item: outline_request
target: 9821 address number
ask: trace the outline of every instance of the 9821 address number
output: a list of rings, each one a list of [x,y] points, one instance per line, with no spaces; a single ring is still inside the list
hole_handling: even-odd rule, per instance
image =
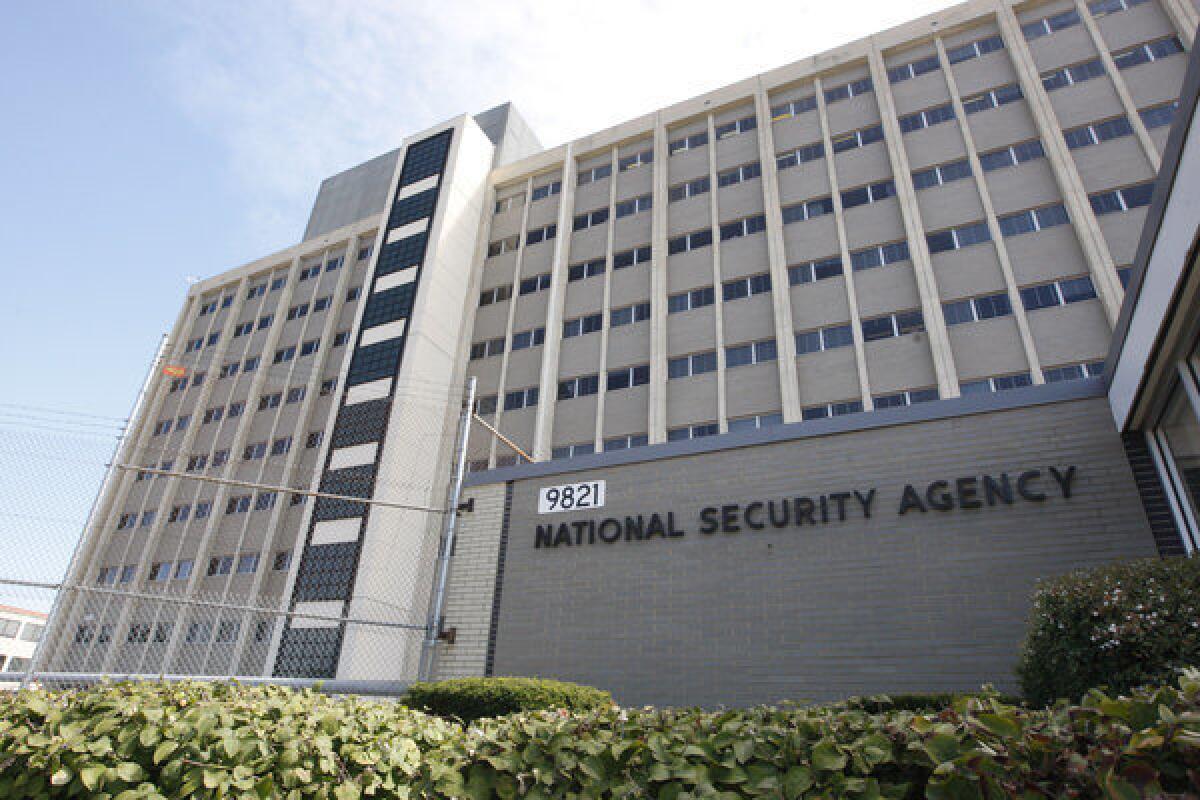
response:
[[[545,514],[603,507],[605,503],[605,481],[591,481],[540,488],[538,499],[538,514]]]

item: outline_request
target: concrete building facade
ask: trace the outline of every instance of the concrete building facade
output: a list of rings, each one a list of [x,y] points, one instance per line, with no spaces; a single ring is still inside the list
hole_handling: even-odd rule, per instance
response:
[[[46,659],[57,669],[403,679],[417,675],[425,629],[441,630],[432,675],[520,672],[600,682],[631,702],[746,702],[884,689],[967,688],[1005,675],[1036,578],[1113,558],[1190,550],[1142,435],[1115,425],[1104,403],[1109,355],[1137,270],[1139,241],[1177,118],[1199,13],[1186,0],[975,0],[546,150],[510,106],[452,120],[323,183],[301,244],[192,286],[142,401],[72,569],[71,582],[97,588],[60,604]],[[791,515],[774,533],[726,530],[725,507]],[[285,609],[295,617],[229,617],[196,605],[155,602],[158,596]],[[470,473],[454,541],[445,540],[448,491],[459,455]],[[570,486],[604,494],[604,505],[546,511],[546,490]],[[460,455],[456,436],[468,383],[478,421]],[[450,565],[444,595],[437,591],[439,555]]]

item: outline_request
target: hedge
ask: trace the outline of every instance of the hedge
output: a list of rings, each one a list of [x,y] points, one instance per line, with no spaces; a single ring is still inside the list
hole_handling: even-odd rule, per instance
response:
[[[720,798],[893,798],[1108,797],[1119,798],[1195,796],[1188,779],[1200,771],[1200,671],[1189,670],[1172,686],[1138,690],[1121,699],[1093,691],[1077,706],[1034,711],[1007,706],[995,697],[965,698],[935,714],[898,711],[876,714],[854,709],[760,707],[741,711],[655,710],[530,711],[464,726],[393,704],[270,688],[193,684],[115,685],[62,693],[28,691],[0,698],[0,798],[154,798],[434,798]]]
[[[607,707],[614,703],[609,692],[577,684],[552,680],[512,677],[491,677],[487,678],[464,678],[433,682],[414,683],[401,699],[402,703],[412,708],[441,716],[456,718],[465,722],[523,711],[558,709],[583,711]]]
[[[1045,705],[1061,697],[1077,698],[1091,687],[1105,687],[1119,693],[1138,685],[1167,681],[1184,665],[1200,664],[1200,559],[1174,558],[1127,562],[1073,573],[1039,584],[1026,638],[1016,672],[1025,698],[1033,705]]]

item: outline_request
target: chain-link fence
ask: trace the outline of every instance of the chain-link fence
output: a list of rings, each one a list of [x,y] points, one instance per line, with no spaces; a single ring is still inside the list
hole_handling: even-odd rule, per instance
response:
[[[124,421],[36,409],[0,411],[0,498],[0,532],[0,687],[29,683],[64,687],[125,676],[230,678],[306,684],[321,680],[332,690],[393,694],[430,671],[439,628],[438,609],[458,481],[464,468],[469,394],[464,388],[428,383],[404,385],[339,409],[296,391],[295,412],[260,402],[261,419],[230,419],[214,397],[190,404],[150,393],[145,424],[126,430]],[[418,462],[388,463],[379,457],[382,445],[359,442],[367,428],[383,434],[393,452],[421,454]],[[294,371],[274,381],[269,374],[257,395],[272,398],[272,383],[296,383]],[[5,619],[12,617],[20,627],[6,651]],[[40,637],[29,634],[49,615],[49,625]],[[166,418],[175,430],[155,433]],[[285,389],[278,405],[289,406]]]

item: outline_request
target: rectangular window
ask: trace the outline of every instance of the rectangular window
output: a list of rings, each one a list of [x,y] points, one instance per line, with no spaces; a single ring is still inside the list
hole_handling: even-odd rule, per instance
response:
[[[790,285],[798,285],[844,274],[841,258],[835,255],[827,258],[788,267]]]
[[[701,132],[670,141],[668,148],[669,155],[673,155],[677,153],[698,148],[707,145],[708,141],[708,136],[707,132]]]
[[[961,249],[973,245],[991,241],[991,234],[985,222],[978,222],[946,230],[925,234],[931,254]]]
[[[718,141],[742,133],[756,129],[757,125],[756,117],[751,115],[732,122],[716,125],[714,131],[715,139]]]
[[[668,364],[668,379],[672,379],[693,376],[715,371],[717,367],[717,352],[713,350],[675,358],[669,359]]]
[[[883,137],[882,126],[876,125],[838,135],[832,138],[832,149],[835,154],[845,152],[877,142],[882,141]]]
[[[1118,13],[1139,5],[1149,0],[1094,0],[1088,3],[1088,8],[1094,17],[1099,18],[1114,13]]]
[[[953,162],[913,172],[912,177],[915,189],[919,190],[938,186],[966,178],[971,177],[972,173],[969,163],[965,158]]]
[[[644,434],[635,434],[606,438],[603,443],[603,449],[605,452],[629,449],[648,445],[648,435]]]
[[[861,400],[852,400],[802,408],[802,420],[806,421],[863,412],[863,406]]]
[[[1035,139],[985,153],[979,156],[982,168],[987,172],[1012,166],[1029,161],[1045,157],[1044,149],[1040,141]]]
[[[286,315],[286,320],[291,321],[306,316],[309,310],[309,303],[300,303],[302,304],[290,307]]]
[[[564,380],[559,382],[557,398],[561,401],[596,394],[599,390],[599,375],[592,374]]]
[[[577,185],[581,186],[610,177],[612,172],[612,168],[611,164],[603,164],[598,166],[578,172],[577,177]]]
[[[545,273],[533,277],[522,279],[519,288],[519,292],[522,296],[549,288],[551,281],[551,273]]]
[[[245,513],[249,511],[251,502],[251,495],[240,495],[231,497],[227,500],[226,511],[226,515]]]
[[[1168,126],[1173,122],[1178,110],[1178,100],[1172,102],[1140,110],[1139,114],[1145,126],[1149,129]]]
[[[963,382],[960,383],[960,391],[962,395],[984,394],[1032,385],[1032,380],[1029,373],[1021,373],[1011,375],[994,377]]]
[[[1113,53],[1113,59],[1118,69],[1123,70],[1178,54],[1183,53],[1183,48],[1179,39],[1173,35],[1147,43],[1124,49]]]
[[[531,387],[529,388],[510,391],[505,393],[504,402],[504,410],[512,410],[536,406],[538,402],[538,387]]]
[[[1003,41],[999,35],[993,35],[964,45],[947,50],[947,58],[950,64],[956,64],[979,57],[988,53],[1004,49]]]
[[[898,120],[902,133],[910,133],[945,122],[955,119],[953,107],[950,103],[902,116]]]
[[[303,357],[311,355],[315,353],[319,350],[320,342],[319,338],[302,342],[300,352],[300,356]]]
[[[704,287],[685,292],[679,293],[668,297],[668,313],[680,313],[714,304],[715,300],[714,287]]]
[[[853,345],[853,334],[850,324],[843,324],[797,333],[795,337],[797,355],[827,350]]]
[[[827,104],[831,104],[872,91],[873,87],[870,78],[865,78],[845,84],[827,89],[823,92]]]
[[[232,362],[222,365],[219,371],[218,379],[222,379],[236,375],[238,373],[240,366],[240,362]]]
[[[639,247],[616,253],[613,257],[613,269],[620,269],[643,263],[648,263],[651,259],[652,251],[650,245],[644,245]]]
[[[531,245],[556,238],[556,224],[552,223],[539,228],[533,229],[526,232],[526,245]]]
[[[740,431],[760,429],[782,424],[783,419],[781,414],[760,414],[760,415],[731,419],[728,422],[728,432],[732,433]]]
[[[561,181],[557,180],[547,184],[533,188],[531,192],[531,202],[536,202],[540,200],[561,193]]]
[[[701,195],[710,191],[711,185],[710,178],[706,175],[693,180],[678,184],[669,188],[668,193],[668,198],[669,202],[676,202],[684,199]]]
[[[864,341],[873,341],[925,331],[922,312],[918,310],[913,311],[897,312],[886,316],[862,320],[861,325]]]
[[[715,423],[706,423],[667,430],[667,437],[668,441],[678,441],[719,435],[719,424]]]
[[[591,443],[582,443],[580,444],[566,445],[553,447],[551,458],[555,460],[568,459],[594,453],[594,445]]]
[[[1048,92],[1078,84],[1105,75],[1105,71],[1102,63],[1098,58],[1074,65],[1053,70],[1042,74],[1041,78],[1043,86]]]
[[[942,304],[945,321],[948,326],[1010,315],[1012,310],[1007,293],[998,293],[960,301],[946,302]]]
[[[187,462],[185,469],[188,472],[195,472],[203,470],[207,466],[208,454],[196,454],[190,456]]]
[[[748,344],[729,346],[725,348],[726,367],[729,368],[775,361],[777,357],[777,348],[774,338]]]
[[[290,450],[292,443],[292,437],[288,436],[275,439],[272,443],[270,454],[274,456],[286,455]]]
[[[1078,127],[1063,131],[1064,139],[1069,149],[1078,149],[1114,139],[1132,135],[1133,130],[1126,116],[1121,116],[1091,124]]]
[[[504,285],[486,289],[481,292],[478,305],[481,307],[508,300],[511,296],[511,285]]]
[[[273,362],[275,364],[285,363],[292,360],[295,356],[296,350],[295,346],[289,346],[277,350],[274,355]]]
[[[857,271],[873,268],[910,259],[910,255],[907,243],[903,241],[880,245],[851,253],[852,268]]]
[[[772,121],[778,121],[816,110],[818,106],[817,99],[814,94],[794,101],[773,106],[771,110],[772,116]]]
[[[609,213],[609,209],[607,207],[577,214],[573,219],[573,231],[577,231],[584,230],[590,227],[600,225],[608,221]]]
[[[781,170],[796,166],[802,163],[823,159],[825,155],[823,142],[817,142],[799,147],[794,150],[776,155],[777,169]]]
[[[267,444],[264,440],[263,442],[250,443],[245,446],[243,453],[243,460],[249,461],[252,460],[260,460],[266,455]]]
[[[513,333],[511,348],[512,351],[517,351],[544,344],[545,327],[539,327],[535,329]]]
[[[650,210],[652,207],[652,194],[647,194],[642,196],[618,202],[615,207],[615,217],[619,219],[638,213]]]
[[[319,447],[323,439],[323,431],[311,431],[306,435],[305,445],[306,449],[313,449]]]
[[[940,67],[937,55],[933,55],[896,67],[890,68],[888,72],[889,82],[894,84],[909,80],[920,75],[938,70]]]
[[[246,299],[251,300],[264,295],[267,290],[267,284],[263,283],[252,287],[248,289]]]
[[[562,338],[570,338],[591,333],[600,331],[603,326],[603,314],[599,312],[574,319],[564,321]]]
[[[650,302],[645,302],[630,306],[614,309],[610,311],[610,327],[614,328],[639,322],[649,320],[650,316]]]
[[[760,162],[756,161],[751,163],[728,169],[718,173],[717,178],[718,187],[725,187],[735,185],[761,176],[761,166]]]
[[[711,246],[713,239],[712,229],[704,229],[672,238],[668,242],[668,254],[672,255]]]
[[[724,282],[722,286],[723,301],[727,302],[733,300],[771,292],[771,284],[769,272],[758,275]]]
[[[927,402],[939,399],[938,389],[934,388],[911,390],[890,394],[873,396],[875,410],[896,407],[901,407],[923,402]]]
[[[212,501],[200,501],[195,504],[194,519],[198,520],[207,518],[211,515]]]
[[[1121,212],[1149,205],[1153,195],[1154,181],[1144,183],[1089,195],[1089,200],[1094,211],[1098,215]]]
[[[282,398],[282,393],[278,392],[267,395],[260,396],[258,410],[261,411],[277,408],[281,404]]]
[[[229,448],[215,450],[212,455],[212,464],[213,468],[225,465],[228,461],[229,453]]]
[[[724,241],[754,234],[765,230],[765,215],[760,214],[739,220],[720,224],[720,240]]]
[[[576,264],[568,266],[568,281],[572,282],[582,280],[589,277],[593,277],[602,275],[606,272],[605,260],[601,258],[582,263]]]
[[[1023,94],[1018,84],[1010,84],[967,97],[962,100],[965,113],[969,115],[993,109],[1023,99]]]
[[[495,257],[508,252],[512,252],[518,249],[520,239],[519,235],[513,235],[503,239],[495,241],[489,243],[487,251],[487,257]]]
[[[1020,26],[1027,41],[1031,41],[1053,33],[1079,24],[1081,20],[1078,14],[1073,8]]]
[[[635,154],[618,158],[618,168],[619,172],[625,172],[643,166],[653,164],[653,149],[648,149]]]
[[[1061,280],[1020,289],[1020,294],[1025,310],[1030,311],[1073,303],[1095,298],[1096,294],[1093,283],[1088,275],[1075,278]]]
[[[611,370],[607,372],[606,386],[608,391],[624,389],[644,385],[649,382],[649,364],[645,364]]]
[[[893,181],[888,180],[864,186],[844,190],[840,193],[844,210],[880,201],[887,198],[895,196],[896,191]]]
[[[168,517],[168,524],[180,522],[186,522],[189,516],[191,508],[189,504],[173,506]]]
[[[223,556],[211,557],[207,572],[207,576],[227,575],[231,573],[233,566],[233,556]]]
[[[1064,206],[1060,204],[1000,216],[997,221],[1004,238],[1034,232],[1068,223],[1069,219]]]
[[[286,403],[291,404],[301,402],[304,398],[306,394],[306,387],[293,387],[288,389],[286,397]]]
[[[782,207],[782,219],[784,224],[807,220],[833,212],[833,202],[832,197],[826,196],[788,206]]]
[[[1103,376],[1104,362],[1096,362],[1077,364],[1043,369],[1044,378],[1046,383],[1054,383]]]

